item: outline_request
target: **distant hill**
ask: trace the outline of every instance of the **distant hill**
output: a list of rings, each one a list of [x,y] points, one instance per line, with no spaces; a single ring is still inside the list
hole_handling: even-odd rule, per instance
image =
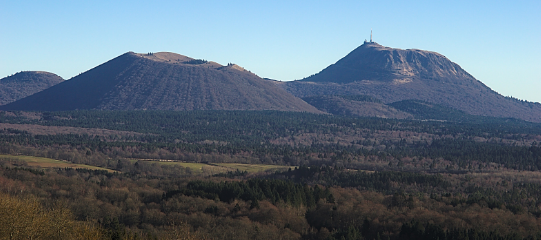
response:
[[[303,97],[302,99],[324,112],[339,116],[362,117],[395,118],[393,119],[410,119],[436,121],[444,121],[464,123],[501,122],[507,122],[512,121],[509,119],[472,115],[463,111],[441,105],[413,99],[400,101],[388,104],[384,104],[379,100],[373,97],[364,95],[345,95],[343,96],[321,96]],[[515,120],[519,122],[523,120]]]
[[[151,109],[158,110],[269,110],[292,111],[319,112],[316,108],[293,96],[277,86],[234,64],[223,66],[217,63],[200,59],[194,59],[178,54],[165,52],[157,53],[140,54],[128,52],[60,84],[28,97],[1,107],[5,110],[28,110],[51,111],[86,109],[121,110]]]
[[[23,71],[7,77],[0,79],[0,105],[4,105],[26,97],[55,85],[64,81],[64,79],[57,75],[52,73],[40,71]]]
[[[320,110],[334,115],[347,116],[372,117],[403,119],[408,118],[412,119],[413,115],[403,111],[398,110],[390,106],[385,105],[378,100],[368,96],[314,96],[310,97],[304,97],[303,100],[319,109]]]
[[[405,50],[385,47],[375,43],[368,42],[360,46],[343,58],[316,74],[301,80],[275,83],[298,97],[329,95],[368,95],[379,99],[386,104],[405,100],[414,99],[454,108],[470,114],[488,116],[522,119],[528,121],[541,122],[541,104],[522,101],[502,96],[471,76],[457,64],[452,62],[443,55],[433,52],[414,49]]]
[[[419,100],[404,100],[388,104],[388,106],[407,113],[411,114],[415,119],[424,120],[441,120],[457,122],[474,122],[487,120],[487,117],[468,114],[463,111],[457,110],[453,108],[447,107],[440,105],[426,102]]]

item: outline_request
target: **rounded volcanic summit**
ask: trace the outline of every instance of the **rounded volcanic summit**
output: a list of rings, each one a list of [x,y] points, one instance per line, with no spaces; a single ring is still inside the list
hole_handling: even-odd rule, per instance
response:
[[[301,80],[301,81],[347,83],[358,81],[375,81],[392,82],[396,80],[400,82],[410,82],[414,79],[428,79],[441,78],[453,80],[466,79],[470,81],[475,79],[456,64],[451,61],[441,54],[434,52],[415,49],[398,49],[383,46],[374,42],[366,42],[335,63],[326,68],[319,73]]]
[[[83,109],[123,110],[260,110],[299,111],[312,112],[319,112],[317,109],[273,84],[239,67],[223,66],[217,63],[199,59],[194,59],[178,54],[166,52],[141,54],[128,52],[58,85],[27,98],[2,107],[6,110],[26,110],[53,111]]]
[[[277,84],[294,95],[301,98],[313,96],[332,95],[365,95],[374,97],[386,104],[411,99],[419,100],[457,109],[475,115],[517,118],[529,121],[541,122],[541,104],[524,102],[504,97],[473,77],[458,65],[439,53],[415,49],[401,49],[386,47],[374,42],[365,42],[341,59],[316,74],[298,81],[285,82]]]
[[[22,71],[10,76],[0,79],[0,105],[7,104],[31,95],[38,92],[60,83],[64,81],[64,79],[57,75],[49,72],[41,71]]]

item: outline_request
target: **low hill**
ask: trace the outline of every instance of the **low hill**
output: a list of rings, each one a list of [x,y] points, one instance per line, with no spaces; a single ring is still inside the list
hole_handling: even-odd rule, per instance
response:
[[[415,119],[428,120],[434,120],[459,121],[465,121],[470,122],[483,119],[485,117],[472,115],[459,110],[454,109],[449,107],[445,107],[440,105],[426,102],[419,100],[404,100],[389,104],[387,105],[394,108],[411,114]]]
[[[414,49],[398,49],[386,47],[373,42],[367,42],[354,50],[343,58],[316,74],[301,80],[288,82],[275,82],[280,86],[297,97],[302,97],[324,95],[369,95],[379,99],[386,104],[404,100],[414,99],[449,107],[476,115],[521,119],[534,122],[541,122],[541,104],[522,101],[502,96],[474,78],[458,65],[439,53]]]
[[[2,107],[5,110],[25,110],[54,111],[84,109],[123,110],[144,110],[148,109],[161,110],[269,110],[292,111],[319,112],[316,108],[293,96],[277,86],[234,64],[223,66],[217,63],[199,59],[194,59],[178,54],[165,52],[157,53],[140,54],[128,52],[60,84],[41,92]]]
[[[23,71],[7,77],[0,79],[0,105],[4,105],[26,97],[43,90],[55,85],[64,81],[61,77],[55,74],[47,72],[39,71]]]
[[[303,100],[319,109],[320,110],[334,115],[345,116],[373,117],[402,119],[409,118],[413,118],[413,115],[403,111],[398,110],[390,106],[384,104],[370,97],[362,96],[314,96],[310,97],[304,97]]]

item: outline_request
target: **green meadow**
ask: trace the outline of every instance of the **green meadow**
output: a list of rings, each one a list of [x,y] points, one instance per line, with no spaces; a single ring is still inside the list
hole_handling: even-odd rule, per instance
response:
[[[203,174],[213,174],[222,173],[230,171],[235,171],[237,170],[242,171],[246,171],[249,173],[254,173],[267,171],[272,170],[277,170],[284,171],[290,168],[294,168],[294,166],[267,165],[261,164],[252,164],[230,163],[213,163],[209,164],[205,163],[179,162],[171,161],[152,161],[159,164],[170,165],[179,165],[183,167],[190,168],[194,173]],[[137,159],[133,159],[130,161],[134,162],[138,161]]]
[[[110,172],[114,172],[113,170],[100,167],[82,164],[76,164],[64,161],[47,158],[41,157],[28,156],[20,155],[0,155],[0,160],[17,161],[21,161],[26,162],[27,165],[31,167],[54,168],[82,168],[96,170],[105,170]]]

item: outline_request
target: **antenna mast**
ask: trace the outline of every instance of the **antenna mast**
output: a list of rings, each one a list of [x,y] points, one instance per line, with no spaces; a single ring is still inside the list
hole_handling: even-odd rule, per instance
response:
[[[371,28],[371,33],[370,40],[371,44],[373,42],[372,39],[372,30]]]

